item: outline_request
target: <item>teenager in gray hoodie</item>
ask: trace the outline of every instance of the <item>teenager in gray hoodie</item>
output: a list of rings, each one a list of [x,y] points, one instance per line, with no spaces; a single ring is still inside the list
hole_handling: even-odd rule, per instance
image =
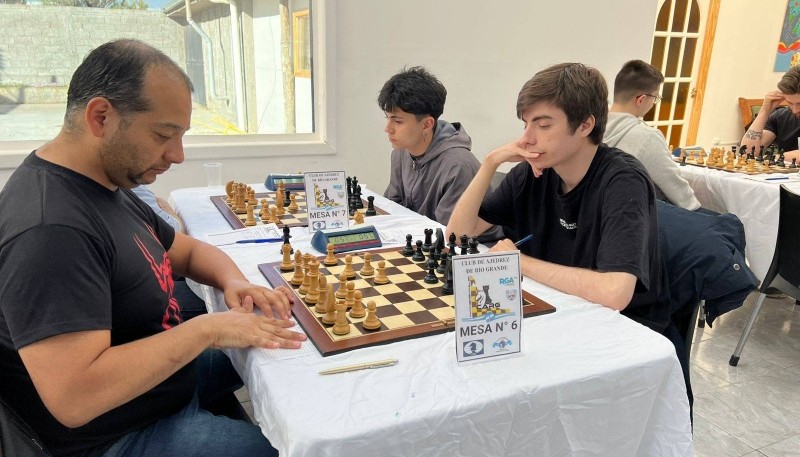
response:
[[[683,208],[695,210],[701,206],[689,184],[680,174],[679,167],[673,160],[663,135],[658,129],[649,126],[641,119],[662,97],[658,95],[660,84],[664,81],[664,77],[658,69],[641,60],[631,60],[623,65],[615,80],[613,104],[610,109],[603,142],[609,146],[618,148],[636,157],[645,167],[656,189],[658,198]]]
[[[384,85],[378,97],[378,105],[384,112],[387,120],[385,130],[392,147],[390,180],[383,196],[444,225],[448,223],[453,207],[480,167],[480,163],[471,152],[471,138],[459,122],[450,123],[439,118],[443,112],[447,91],[441,82],[422,67],[417,66],[404,70],[390,78]],[[489,230],[486,235],[496,234],[493,239],[499,238],[500,232],[497,228]]]

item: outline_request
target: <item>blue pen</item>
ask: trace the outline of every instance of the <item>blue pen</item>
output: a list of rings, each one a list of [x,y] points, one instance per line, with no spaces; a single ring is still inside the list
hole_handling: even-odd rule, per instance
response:
[[[767,181],[780,180],[787,180],[790,178],[786,177],[772,177],[770,178],[763,178]]]
[[[533,238],[533,234],[530,234],[526,236],[514,243],[515,246],[519,246]]]
[[[278,242],[283,241],[283,238],[268,238],[264,239],[254,239],[242,240],[236,241],[236,244],[255,243],[267,243]]]

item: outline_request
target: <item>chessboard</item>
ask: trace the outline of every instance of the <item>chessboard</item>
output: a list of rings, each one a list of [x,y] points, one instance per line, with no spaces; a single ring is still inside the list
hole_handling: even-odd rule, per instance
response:
[[[361,270],[364,265],[364,253],[338,254],[336,266],[327,266],[323,264],[324,257],[318,257],[320,277],[324,277],[327,285],[333,285],[332,290],[336,291],[341,285],[340,275],[345,269],[344,258],[350,254],[356,277],[352,279],[353,291],[360,291],[364,307],[370,300],[376,303],[376,313],[381,326],[373,331],[364,328],[365,317],[355,318],[346,313],[349,332],[343,336],[333,333],[333,327],[322,322],[324,314],[317,311],[313,305],[307,305],[297,286],[292,286],[293,271],[281,271],[279,262],[259,265],[259,269],[273,287],[284,285],[292,289],[296,295],[293,310],[296,319],[323,356],[327,356],[360,348],[452,331],[455,327],[454,295],[442,294],[442,276],[437,284],[430,284],[423,281],[427,272],[424,262],[414,262],[411,257],[404,256],[398,247],[369,251],[371,264],[376,270],[380,261],[384,261],[387,284],[375,284],[375,275],[362,275]],[[523,315],[530,316],[552,313],[556,310],[553,306],[523,290]]]
[[[763,162],[753,161],[749,169],[747,164],[731,164],[729,167],[726,163],[721,166],[715,165],[711,165],[705,162],[701,163],[695,159],[687,159],[684,164],[688,165],[719,170],[734,173],[738,173],[750,175],[754,175],[774,173],[782,174],[797,173],[800,169],[787,166],[782,166],[770,165],[769,167],[765,167]]]
[[[286,227],[304,227],[308,226],[308,220],[306,196],[304,191],[291,192],[295,197],[295,201],[298,207],[297,211],[291,212],[287,208],[283,215],[277,215],[278,222],[277,224],[279,228]],[[238,214],[232,209],[227,196],[223,195],[219,196],[212,196],[211,200],[232,228],[237,229],[246,227],[247,214]],[[260,216],[262,206],[262,200],[266,199],[266,203],[268,206],[276,206],[276,192],[268,192],[264,193],[255,193],[254,196],[257,202],[254,208],[254,219],[256,225],[262,225],[269,222]],[[388,212],[376,206],[374,207],[378,215],[386,215]],[[364,214],[369,202],[362,199],[364,208],[356,210]]]
[[[798,169],[795,163],[784,163],[780,161],[776,164],[773,160],[779,155],[768,154],[764,157],[759,157],[737,154],[733,151],[722,148],[712,148],[707,155],[704,150],[686,150],[675,160],[681,165],[688,165],[720,170],[733,173],[738,173],[750,175],[777,173],[781,174],[796,173]]]

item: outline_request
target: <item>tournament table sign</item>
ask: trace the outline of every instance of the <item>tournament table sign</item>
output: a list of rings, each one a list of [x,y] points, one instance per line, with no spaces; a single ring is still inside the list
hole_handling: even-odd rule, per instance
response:
[[[492,357],[498,357],[519,353],[522,321],[522,302],[519,251],[511,252],[488,253],[453,257],[453,267],[456,323],[456,349],[458,363]]]
[[[304,172],[304,178],[306,194],[309,232],[328,229],[339,229],[348,227],[349,221],[348,197],[346,189],[345,171],[328,171],[324,172]]]

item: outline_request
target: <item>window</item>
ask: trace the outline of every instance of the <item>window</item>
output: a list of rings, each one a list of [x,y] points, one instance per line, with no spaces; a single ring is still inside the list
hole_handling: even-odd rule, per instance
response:
[[[296,77],[310,78],[311,74],[311,57],[310,24],[308,10],[304,10],[293,13],[293,40],[294,62],[294,73]]]
[[[126,37],[136,38],[153,45],[171,57],[186,71],[195,86],[192,128],[186,136],[204,137],[204,143],[213,142],[215,137],[247,137],[249,142],[269,140],[272,136],[286,142],[315,131],[315,108],[312,72],[311,19],[316,0],[261,0],[221,3],[210,0],[191,0],[188,12],[185,0],[109,0],[94,3],[109,7],[83,7],[87,2],[79,0],[51,0],[13,4],[0,1],[0,42],[0,143],[12,141],[42,141],[56,136],[63,121],[67,85],[76,67],[91,49],[112,39]],[[42,23],[52,25],[44,28],[29,25]],[[294,32],[286,30],[294,22]],[[296,139],[309,140],[308,135]],[[296,39],[303,43],[290,43]]]

